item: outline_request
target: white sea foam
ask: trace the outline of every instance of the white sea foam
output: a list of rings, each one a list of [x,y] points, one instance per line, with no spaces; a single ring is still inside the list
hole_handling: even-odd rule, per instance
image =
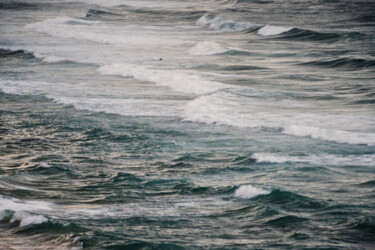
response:
[[[230,86],[217,82],[206,80],[195,72],[179,70],[161,69],[154,69],[146,66],[127,64],[109,64],[98,69],[103,74],[113,74],[137,78],[138,80],[151,82],[157,85],[164,86],[184,94],[194,94],[202,96],[190,101],[184,100],[155,100],[150,98],[156,93],[164,95],[165,90],[160,89],[161,93],[153,91],[149,98],[129,98],[129,89],[117,86],[106,87],[105,85],[55,83],[20,81],[0,81],[0,89],[6,93],[12,94],[43,95],[53,99],[62,104],[71,104],[80,109],[119,114],[123,115],[146,116],[179,116],[188,121],[245,128],[266,127],[282,129],[284,134],[335,142],[339,143],[375,145],[375,134],[373,130],[375,122],[373,117],[357,114],[326,114],[304,112],[294,109],[290,112],[285,101],[281,106],[279,101],[271,101],[257,96],[267,95],[264,91],[252,92],[255,98],[241,98],[236,94],[223,91]],[[245,94],[248,89],[244,89]]]
[[[284,133],[296,136],[306,136],[317,139],[336,142],[340,143],[357,144],[365,144],[371,146],[375,145],[375,133],[364,133],[344,131],[341,130],[327,129],[320,128],[303,125],[292,125],[288,126],[284,129]]]
[[[51,168],[52,166],[47,162],[42,162],[44,163],[40,164],[40,167],[45,168]]]
[[[239,22],[218,17],[212,14],[207,14],[207,13],[197,20],[196,25],[200,26],[204,26],[216,31],[228,32],[229,31],[240,31],[258,27],[262,25],[252,23],[244,22]],[[287,32],[293,29],[293,27],[285,27],[279,26],[265,25],[257,31],[257,35],[266,36],[272,36],[279,35],[283,33]]]
[[[224,84],[203,79],[202,77],[195,73],[190,71],[170,70],[154,69],[139,65],[121,64],[113,64],[100,67],[98,70],[101,74],[112,75],[120,75],[126,77],[131,77],[135,78],[139,80],[151,82],[161,86],[165,86],[175,91],[196,94],[200,95],[210,93],[226,87]]]
[[[70,17],[64,16],[66,17],[61,17],[49,19],[40,22],[28,24],[25,27],[28,29],[36,30],[36,31],[45,33],[54,36],[62,38],[71,38],[79,40],[84,40],[105,43],[110,43],[113,41],[112,39],[100,34],[100,29],[104,26],[99,26],[100,22],[96,21],[90,21],[78,18]],[[88,26],[93,26],[91,28]],[[98,32],[98,34],[94,33]]]
[[[282,127],[290,121],[290,117],[281,114],[274,111],[275,106],[278,106],[278,102],[270,102],[267,100],[247,98],[241,98],[237,95],[223,91],[210,95],[202,96],[191,101],[186,105],[183,116],[185,120],[196,122],[245,128],[268,127]],[[261,92],[254,91],[254,96],[262,95]],[[245,89],[242,89],[244,93],[249,91]]]
[[[49,220],[41,215],[35,215],[27,213],[29,212],[38,212],[42,211],[44,212],[52,210],[53,204],[48,202],[40,201],[32,201],[22,200],[15,198],[7,197],[0,195],[0,217],[5,217],[9,215],[9,213],[5,211],[12,210],[14,213],[11,218],[10,222],[12,223],[16,221],[20,221],[20,227],[22,227],[33,224],[40,224]]]
[[[243,120],[247,118],[245,118],[239,113],[234,116],[234,112],[238,111],[240,107],[239,103],[238,103],[233,100],[228,100],[221,98],[222,94],[220,93],[214,95],[202,96],[190,102],[186,105],[185,110],[183,116],[185,120],[202,123],[214,124],[231,126],[240,127],[247,127],[256,126],[259,124],[250,124]]]
[[[239,198],[245,198],[247,199],[255,197],[259,195],[264,195],[272,193],[270,192],[272,191],[268,190],[250,185],[241,185],[235,192],[235,196]]]
[[[371,146],[375,145],[375,131],[374,133],[375,118],[361,114],[340,114],[311,112],[304,112],[304,105],[299,105],[301,110],[295,108],[297,104],[276,100],[270,101],[265,98],[256,98],[265,94],[266,98],[268,93],[256,92],[248,97],[254,96],[255,98],[241,98],[236,94],[222,91],[211,95],[202,96],[191,101],[186,106],[183,114],[183,118],[188,121],[245,128],[265,127],[282,129],[283,133],[286,134],[301,137],[309,137],[316,139],[340,143],[357,144],[363,144]],[[247,93],[250,91],[244,88],[243,93]],[[307,105],[307,109],[310,110],[310,105]],[[287,105],[291,105],[292,111]]]
[[[190,55],[211,55],[223,53],[228,51],[229,49],[222,45],[218,43],[211,41],[201,41],[203,42],[198,42],[194,47],[190,48],[188,52],[189,52]]]
[[[163,65],[180,60],[184,56],[186,56],[186,51],[195,44],[194,40],[189,36],[190,32],[186,32],[188,28],[169,27],[161,26],[147,26],[131,24],[121,25],[110,22],[89,21],[81,18],[65,16],[65,17],[52,18],[39,22],[29,24],[24,27],[31,34],[28,38],[28,43],[21,46],[13,45],[8,48],[12,50],[17,49],[22,49],[32,52],[37,57],[42,58],[44,62],[51,63],[66,61],[81,63],[86,63],[100,66],[118,63],[142,64],[148,62],[149,64],[156,63],[156,59],[163,57]],[[49,36],[43,36],[43,41],[40,41],[40,33],[44,33]],[[53,44],[53,46],[45,46],[45,44]]]
[[[34,56],[43,58],[43,61],[47,63],[54,63],[64,61],[65,61],[67,60],[61,57],[55,56],[50,56],[44,57],[40,55],[36,55]]]
[[[239,31],[249,29],[257,26],[256,24],[244,22],[240,22],[229,20],[224,19],[213,15],[211,14],[206,14],[197,20],[196,25],[200,26],[204,26],[216,31],[226,32],[233,31]]]
[[[60,88],[63,89],[70,87],[72,87],[67,84],[63,83],[57,83],[53,84],[46,82],[42,82],[22,81],[0,81],[0,89],[5,93],[9,94],[28,95],[46,95],[56,93]]]
[[[255,153],[251,156],[256,159],[257,162],[263,162],[278,163],[282,163],[291,161],[292,162],[296,162],[303,161],[300,157],[296,157],[281,155],[269,153]]]
[[[32,215],[26,212],[22,212],[18,211],[14,213],[10,221],[12,223],[16,221],[19,221],[20,223],[20,227],[24,227],[33,224],[41,224],[48,221],[49,220],[45,217],[41,215]]]
[[[29,24],[26,25],[25,28],[48,34],[55,37],[66,38],[70,39],[87,41],[106,44],[117,45],[125,45],[129,48],[142,48],[151,50],[165,46],[171,47],[176,46],[180,46],[186,44],[190,44],[190,42],[186,40],[177,38],[171,39],[168,35],[162,32],[177,32],[179,30],[167,27],[147,26],[125,25],[118,25],[105,23],[98,21],[92,21],[74,17],[65,16],[62,17],[47,19],[43,21]]]
[[[65,216],[73,219],[92,218],[111,218],[120,216],[122,217],[145,216],[153,217],[168,216],[197,216],[197,210],[200,215],[208,215],[212,213],[212,208],[231,204],[231,201],[226,201],[217,197],[207,197],[209,198],[189,199],[165,199],[161,202],[155,203],[151,202],[137,203],[120,204],[109,206],[85,207],[68,206],[60,212]]]
[[[347,156],[339,155],[325,154],[319,155],[297,156],[292,156],[284,154],[268,153],[254,153],[252,157],[256,159],[257,162],[281,163],[292,162],[306,162],[312,164],[338,165],[340,166],[342,165],[365,166],[375,166],[375,154],[367,155],[345,155]]]
[[[43,201],[39,201],[21,200],[16,198],[8,197],[0,195],[0,210],[24,211],[51,211],[54,205],[55,204],[47,202]]]
[[[274,36],[279,35],[283,33],[287,32],[293,29],[293,27],[283,27],[279,26],[265,25],[257,31],[257,35],[258,34],[262,36]]]

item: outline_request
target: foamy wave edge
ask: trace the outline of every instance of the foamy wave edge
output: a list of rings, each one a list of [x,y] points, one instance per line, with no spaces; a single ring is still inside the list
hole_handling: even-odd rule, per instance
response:
[[[179,70],[167,70],[150,68],[145,66],[126,64],[117,63],[115,64],[105,65],[99,68],[98,70],[101,74],[106,75],[118,75],[126,77],[131,77],[135,78],[139,80],[151,82],[156,84],[156,85],[168,87],[175,91],[199,95],[211,93],[219,90],[226,87],[226,85],[222,83],[210,81],[204,79],[199,75],[191,72]]]
[[[287,32],[293,29],[293,27],[285,27],[279,26],[265,25],[257,31],[257,34],[263,36],[276,36]]]
[[[252,185],[241,185],[235,192],[235,197],[240,198],[249,199],[255,197],[259,195],[267,195],[271,193],[271,190],[267,190],[259,187],[256,187]]]
[[[252,23],[242,22],[238,22],[221,18],[209,13],[206,13],[201,17],[197,20],[196,25],[199,26],[207,27],[217,32],[243,31],[252,28],[259,26],[257,25]]]
[[[241,107],[233,98],[229,98],[222,95],[222,91],[217,94],[202,96],[191,101],[186,106],[182,117],[186,121],[225,126],[243,128],[275,128],[280,129],[281,133],[298,137],[309,137],[316,140],[329,141],[339,143],[354,144],[371,146],[375,146],[375,133],[371,132],[359,132],[347,130],[339,130],[323,128],[318,127],[318,123],[316,127],[304,125],[309,123],[308,119],[302,121],[297,119],[300,116],[296,116],[294,120],[278,114],[271,114],[266,112],[260,113],[250,113],[246,110],[241,110],[236,113]]]
[[[228,51],[229,51],[229,49],[222,45],[218,43],[211,41],[204,41],[196,43],[196,45],[189,49],[188,53],[191,55],[197,55],[195,56],[206,55],[212,55],[224,53]]]
[[[375,166],[375,154],[367,155],[337,155],[327,154],[317,155],[297,156],[293,156],[284,154],[272,153],[255,153],[251,156],[259,163],[289,163],[304,162],[312,164],[340,165],[366,166]]]
[[[18,211],[13,214],[11,220],[10,218],[10,223],[13,223],[17,221],[20,223],[19,226],[19,227],[23,227],[35,224],[41,224],[47,222],[48,222],[48,218],[45,217],[41,215],[35,215],[24,212]]]
[[[201,17],[197,20],[196,25],[206,27],[217,32],[243,31],[248,30],[252,32],[256,30],[258,35],[263,36],[276,36],[290,31],[294,29],[294,27],[290,27],[276,26],[267,24],[265,25],[246,22],[240,22],[221,18],[215,15],[210,13],[206,13]]]
[[[371,133],[350,132],[346,131],[326,129],[300,125],[291,125],[284,129],[283,133],[296,136],[305,137],[310,137],[316,139],[335,142],[339,143],[356,144],[364,144],[370,146],[375,146],[375,134]]]

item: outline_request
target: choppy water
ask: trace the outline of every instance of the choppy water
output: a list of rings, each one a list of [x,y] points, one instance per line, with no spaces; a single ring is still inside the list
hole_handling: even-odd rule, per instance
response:
[[[209,0],[199,1],[165,0],[143,1],[109,0],[1,0],[0,9],[0,249],[342,249],[375,249],[375,5],[373,1],[319,0],[306,1],[250,0]]]

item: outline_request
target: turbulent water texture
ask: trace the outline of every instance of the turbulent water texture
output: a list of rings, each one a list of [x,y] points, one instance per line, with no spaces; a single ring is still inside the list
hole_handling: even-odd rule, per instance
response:
[[[375,249],[375,5],[374,1],[320,0],[213,0],[193,1],[171,0],[1,0],[0,5],[0,249]]]

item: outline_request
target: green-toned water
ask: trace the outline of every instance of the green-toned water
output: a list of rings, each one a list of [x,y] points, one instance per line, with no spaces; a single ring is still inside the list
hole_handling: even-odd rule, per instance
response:
[[[363,1],[200,1],[73,1],[34,0],[0,2],[0,249],[331,249],[372,249],[375,245],[375,189],[374,36],[373,2]]]

